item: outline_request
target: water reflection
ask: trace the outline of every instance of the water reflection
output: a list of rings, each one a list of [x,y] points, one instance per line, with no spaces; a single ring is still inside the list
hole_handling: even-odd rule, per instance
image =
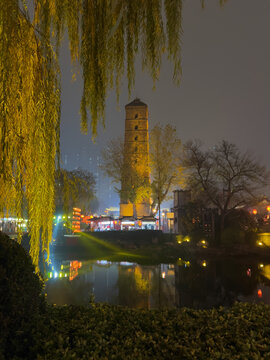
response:
[[[46,293],[48,302],[59,305],[68,304],[78,304],[87,305],[92,295],[96,301],[122,305],[135,308],[170,308],[175,307],[210,308],[222,305],[229,306],[236,301],[263,302],[270,304],[270,264],[258,263],[244,263],[232,260],[212,261],[201,259],[192,260],[180,259],[175,264],[143,265],[127,262],[112,262],[104,260],[94,261],[80,261],[76,260],[70,261],[53,259],[47,271]]]
[[[218,261],[207,262],[204,260],[201,261],[193,262],[189,268],[178,266],[175,273],[177,293],[178,294],[177,303],[178,306],[186,306],[196,308],[207,308],[216,307],[221,305],[228,306],[232,305],[235,301],[239,300],[239,296],[246,296],[254,293],[257,283],[258,271],[253,271],[251,276],[247,276],[246,272],[247,268],[245,264],[229,261],[216,262]]]

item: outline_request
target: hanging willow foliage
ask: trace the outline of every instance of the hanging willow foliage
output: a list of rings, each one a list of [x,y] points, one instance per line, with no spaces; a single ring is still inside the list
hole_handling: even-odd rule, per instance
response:
[[[0,13],[0,171],[0,210],[6,214],[9,210],[21,218],[23,198],[26,198],[31,237],[31,254],[34,264],[38,264],[41,238],[42,249],[49,253],[54,205],[54,176],[56,157],[59,151],[60,85],[60,71],[58,65],[58,52],[64,32],[68,32],[71,57],[74,66],[81,65],[84,83],[81,105],[81,127],[84,132],[88,132],[88,112],[91,117],[91,135],[96,136],[98,121],[105,118],[104,112],[106,96],[111,88],[115,88],[118,98],[122,75],[127,74],[129,94],[134,84],[135,78],[134,62],[136,54],[141,53],[143,67],[150,72],[154,82],[158,78],[163,54],[167,50],[168,57],[174,64],[173,78],[178,84],[181,77],[181,64],[180,59],[182,24],[182,0],[18,0],[1,0]]]
[[[38,264],[41,238],[42,250],[49,252],[49,240],[52,236],[52,222],[54,207],[54,178],[55,158],[59,141],[59,86],[57,73],[57,64],[49,43],[42,44],[26,14],[20,10],[16,1],[7,1],[0,9],[0,71],[1,75],[0,88],[0,147],[0,186],[1,190],[0,207],[2,211],[16,213],[19,219],[22,215],[22,205],[24,196],[28,204],[29,223],[31,238],[30,251],[34,264]]]

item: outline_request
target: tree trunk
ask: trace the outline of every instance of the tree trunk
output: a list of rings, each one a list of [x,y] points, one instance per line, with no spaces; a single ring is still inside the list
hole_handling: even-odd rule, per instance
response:
[[[159,230],[161,230],[161,215],[160,211],[161,205],[159,199],[158,201],[158,205],[159,219]]]
[[[218,245],[222,244],[221,243],[222,234],[224,230],[224,225],[226,213],[225,212],[221,212],[220,221],[220,231],[217,241],[218,241]]]
[[[220,230],[221,234],[222,233],[224,229],[224,225],[225,215],[223,212],[221,215]]]

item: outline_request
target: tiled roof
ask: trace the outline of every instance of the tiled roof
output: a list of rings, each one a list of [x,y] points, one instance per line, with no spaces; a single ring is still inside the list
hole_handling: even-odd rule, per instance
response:
[[[135,98],[133,101],[126,105],[126,107],[137,106],[147,106],[146,104],[142,102],[139,98]]]

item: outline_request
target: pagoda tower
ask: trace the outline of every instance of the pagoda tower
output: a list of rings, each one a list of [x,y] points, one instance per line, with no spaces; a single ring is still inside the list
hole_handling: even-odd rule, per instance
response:
[[[120,205],[120,217],[131,216],[137,218],[141,218],[144,216],[149,216],[151,212],[150,207],[150,196],[146,194],[138,200],[132,192],[132,189],[145,188],[150,187],[149,153],[148,117],[148,106],[137,98],[135,100],[125,106],[126,115],[125,122],[124,156],[125,168],[128,170],[122,180],[121,186]]]

